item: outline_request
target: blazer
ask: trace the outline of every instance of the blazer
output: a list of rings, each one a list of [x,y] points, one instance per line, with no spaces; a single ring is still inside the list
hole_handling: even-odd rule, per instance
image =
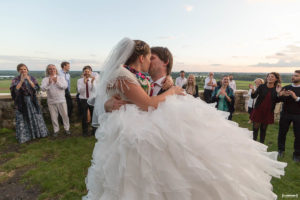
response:
[[[276,91],[276,87],[270,88],[268,88],[266,84],[263,84],[259,86],[254,93],[251,94],[251,98],[253,98],[253,99],[257,97],[256,103],[255,104],[254,109],[258,107],[263,101],[268,93],[269,90],[271,90],[272,108],[272,110],[274,110],[276,105],[280,100],[278,96]]]

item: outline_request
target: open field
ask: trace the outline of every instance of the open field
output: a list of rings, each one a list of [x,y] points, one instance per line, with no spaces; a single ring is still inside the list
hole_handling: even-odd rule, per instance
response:
[[[10,92],[9,89],[11,82],[11,80],[0,80],[0,93],[8,93]],[[237,89],[242,90],[248,90],[249,88],[248,86],[251,82],[252,84],[254,83],[250,81],[246,81],[236,80],[237,88]],[[72,78],[71,81],[71,93],[76,93],[76,87],[78,78]],[[198,83],[199,89],[202,90],[203,90],[203,83]],[[41,80],[43,79],[38,79],[38,82],[41,83]],[[283,83],[283,86],[289,84],[287,83]]]
[[[65,199],[73,200],[80,199],[82,195],[86,194],[85,182],[84,181],[90,162],[95,141],[95,137],[82,137],[80,133],[81,128],[79,123],[74,123],[71,128],[72,135],[68,137],[61,134],[56,138],[51,137],[40,139],[21,145],[16,142],[13,130],[4,129],[0,129],[0,200],[2,195],[8,199]],[[296,194],[300,195],[300,163],[296,163],[292,161],[293,144],[293,134],[291,129],[288,134],[285,157],[281,160],[288,163],[286,170],[286,175],[280,179],[273,178],[272,183],[274,188],[274,192],[278,195],[278,199],[282,199],[282,194]],[[266,143],[269,147],[269,151],[273,151],[277,149],[277,143],[278,123],[268,127],[266,139]],[[247,123],[248,119],[248,114],[244,113],[236,113],[233,118],[234,121],[238,122],[241,127],[247,128],[251,128],[251,125]],[[48,123],[50,130],[52,126]]]

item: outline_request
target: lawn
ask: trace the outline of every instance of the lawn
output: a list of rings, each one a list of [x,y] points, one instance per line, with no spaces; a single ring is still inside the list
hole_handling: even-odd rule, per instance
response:
[[[0,80],[0,93],[8,93],[10,92],[9,89],[11,82],[11,80]],[[249,88],[249,84],[252,83],[253,85],[253,82],[249,81],[245,81],[237,80],[236,82],[238,91],[239,90],[248,90]],[[71,78],[71,93],[76,93],[76,87],[78,78]],[[198,83],[199,89],[202,90],[203,90],[203,83]],[[287,85],[289,83],[283,83],[283,86]],[[43,79],[38,79],[38,82],[41,83],[41,80]]]
[[[0,80],[0,93],[10,93],[9,87],[10,89],[11,80]],[[76,93],[77,80],[80,78],[71,78],[71,93]],[[40,79],[37,79],[38,83],[41,84],[42,78],[38,78]]]
[[[0,200],[1,198],[1,191],[9,192],[9,185],[12,181],[15,187],[23,187],[21,194],[29,196],[33,195],[31,199],[80,199],[86,192],[85,184],[84,180],[89,166],[95,141],[95,137],[82,137],[80,134],[80,123],[75,123],[71,129],[73,135],[69,137],[62,135],[55,139],[51,137],[37,140],[21,145],[17,144],[15,139],[13,130],[3,129],[0,130]],[[292,162],[293,142],[293,135],[291,129],[288,134],[287,141],[286,154],[282,161],[287,162],[286,175],[280,179],[274,178],[272,182],[274,188],[274,192],[281,198],[282,194],[296,194],[300,195],[300,164]],[[265,143],[269,146],[269,151],[277,150],[277,142],[278,124],[269,126]],[[247,123],[248,119],[248,114],[242,113],[238,113],[233,116],[234,121],[238,122],[241,127],[249,128],[252,126]]]

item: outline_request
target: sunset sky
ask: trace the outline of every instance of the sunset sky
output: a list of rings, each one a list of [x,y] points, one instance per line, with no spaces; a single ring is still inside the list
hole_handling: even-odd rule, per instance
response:
[[[144,40],[151,46],[164,46],[169,48],[174,57],[174,64],[173,71],[183,70],[205,72],[209,71],[220,72],[265,72],[274,71],[291,73],[296,69],[300,69],[300,0],[154,0],[150,1],[136,0],[112,0],[108,1],[96,0],[18,0],[0,0],[0,70],[14,70],[19,62],[23,62],[32,70],[44,70],[47,64],[51,63],[59,65],[62,60],[70,61],[72,70],[81,70],[84,65],[90,64],[96,70],[100,70],[101,65],[114,45],[124,37]]]

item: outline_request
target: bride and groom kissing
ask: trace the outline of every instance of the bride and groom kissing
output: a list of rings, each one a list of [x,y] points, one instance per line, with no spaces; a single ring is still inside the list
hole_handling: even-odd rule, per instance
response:
[[[254,199],[258,200],[275,199],[277,195],[273,193],[270,181],[272,177],[279,177],[283,175],[286,164],[276,160],[277,152],[267,152],[267,146],[253,140],[251,131],[241,128],[236,124],[227,120],[227,115],[202,101],[190,95],[183,95],[183,89],[167,82],[173,63],[172,55],[167,48],[157,47],[150,48],[148,44],[140,40],[133,40],[126,38],[118,43],[104,64],[94,103],[93,124],[100,124],[95,135],[97,141],[94,146],[93,157],[86,179],[87,195],[82,198],[86,200],[189,200]],[[149,72],[152,82],[146,77],[145,72]],[[163,85],[169,85],[166,90]]]
[[[161,94],[171,87],[172,87],[173,83],[172,77],[170,75],[172,70],[173,62],[173,57],[171,52],[170,52],[168,48],[164,47],[151,47],[151,51],[150,62],[148,73],[151,78],[151,87],[150,96],[156,96]],[[117,95],[115,96],[114,96],[105,103],[105,108],[106,112],[112,112],[113,110],[117,110],[128,102],[123,100]]]

